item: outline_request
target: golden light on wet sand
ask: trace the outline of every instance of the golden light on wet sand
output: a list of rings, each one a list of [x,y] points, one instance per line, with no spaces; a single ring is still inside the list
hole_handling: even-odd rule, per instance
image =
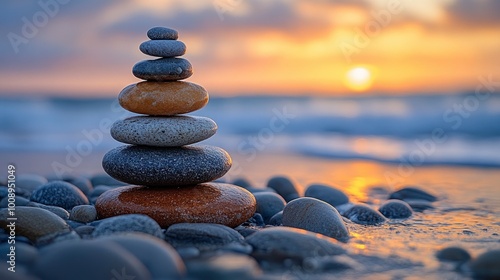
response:
[[[352,68],[347,72],[347,73],[345,82],[348,88],[354,91],[364,91],[370,88],[372,84],[373,80],[373,76],[369,69],[366,68],[366,67],[359,66]]]

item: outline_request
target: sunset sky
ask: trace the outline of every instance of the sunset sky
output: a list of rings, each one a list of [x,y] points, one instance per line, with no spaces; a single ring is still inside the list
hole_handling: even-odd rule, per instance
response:
[[[138,50],[139,44],[147,39],[146,32],[152,26],[166,26],[179,30],[179,39],[187,45],[188,50],[185,56],[193,65],[194,75],[187,80],[203,85],[212,95],[229,96],[247,94],[314,94],[319,95],[370,94],[457,93],[475,89],[479,75],[491,75],[500,81],[500,0],[341,0],[337,1],[317,0],[195,0],[191,1],[89,0],[54,0],[24,1],[10,0],[0,3],[0,96],[32,96],[45,95],[68,96],[116,96],[123,87],[140,80],[132,76],[131,69],[135,62],[149,58]],[[49,3],[45,10],[40,3]],[[35,30],[29,27],[33,23]]]

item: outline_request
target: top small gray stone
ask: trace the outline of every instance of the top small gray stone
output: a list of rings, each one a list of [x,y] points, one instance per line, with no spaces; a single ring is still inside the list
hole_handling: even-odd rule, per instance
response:
[[[149,29],[147,33],[147,36],[152,40],[177,40],[178,38],[178,32],[175,30],[169,28],[163,27],[152,27],[154,28]]]

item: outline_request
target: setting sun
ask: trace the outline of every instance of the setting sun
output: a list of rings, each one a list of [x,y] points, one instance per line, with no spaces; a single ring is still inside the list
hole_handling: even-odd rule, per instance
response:
[[[351,69],[347,72],[346,79],[346,85],[347,85],[349,89],[356,91],[363,91],[369,89],[372,84],[372,80],[373,80],[371,72],[366,68],[364,67],[356,67]]]

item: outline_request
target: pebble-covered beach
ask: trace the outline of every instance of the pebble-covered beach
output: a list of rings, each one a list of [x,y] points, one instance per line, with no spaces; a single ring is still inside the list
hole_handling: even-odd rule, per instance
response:
[[[444,190],[434,192],[427,186],[409,186],[393,191],[383,186],[373,186],[354,196],[343,187],[324,184],[301,185],[291,176],[274,176],[262,184],[242,177],[234,179],[232,183],[251,192],[257,201],[256,213],[242,224],[232,227],[211,223],[178,223],[165,227],[146,215],[136,214],[121,215],[104,219],[97,215],[94,203],[105,191],[116,190],[124,184],[102,174],[90,177],[78,176],[56,180],[35,174],[20,174],[16,179],[16,273],[7,273],[9,245],[9,229],[6,221],[8,210],[8,189],[3,185],[0,190],[2,208],[0,212],[2,229],[0,237],[3,263],[2,279],[111,279],[127,275],[136,279],[329,279],[335,278],[350,279],[465,279],[475,277],[481,279],[498,279],[499,241],[498,209],[488,204],[488,198],[468,206],[459,201],[449,201],[458,194]],[[207,210],[206,215],[217,215],[217,208]],[[323,171],[318,170],[318,176],[324,176]]]

